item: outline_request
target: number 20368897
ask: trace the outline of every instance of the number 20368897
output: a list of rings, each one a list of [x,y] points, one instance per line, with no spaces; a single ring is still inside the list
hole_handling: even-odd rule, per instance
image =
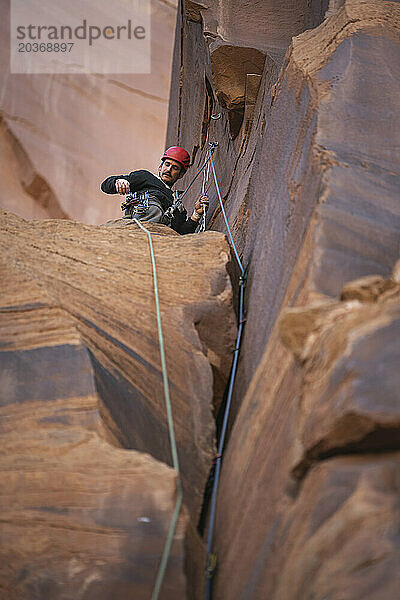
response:
[[[71,52],[74,43],[70,42],[69,43],[65,42],[59,43],[43,42],[39,43],[21,42],[18,45],[18,52]]]

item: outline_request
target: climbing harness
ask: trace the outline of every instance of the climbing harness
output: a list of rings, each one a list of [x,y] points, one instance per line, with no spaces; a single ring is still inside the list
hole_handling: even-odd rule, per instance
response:
[[[165,401],[172,458],[173,467],[177,475],[177,497],[174,511],[164,548],[151,598],[151,600],[158,600],[165,573],[166,568],[182,503],[183,493],[175,435],[169,388],[164,342],[163,337],[159,299],[157,274],[156,265],[151,233],[135,218],[134,219],[137,225],[147,234],[149,243],[153,275],[154,294],[156,307],[157,324],[159,341]]]

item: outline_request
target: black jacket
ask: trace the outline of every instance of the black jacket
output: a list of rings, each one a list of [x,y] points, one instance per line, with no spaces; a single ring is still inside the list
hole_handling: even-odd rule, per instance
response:
[[[125,179],[129,181],[131,192],[135,192],[148,191],[150,195],[156,197],[159,201],[164,211],[172,205],[174,200],[172,190],[160,179],[147,170],[139,170],[131,172],[127,175],[110,176],[102,182],[101,187],[102,191],[109,194],[116,194],[115,183],[117,179]],[[187,217],[187,213],[185,209],[181,213],[176,213],[172,221],[171,226],[174,230],[181,234],[194,233],[197,227],[198,223]]]

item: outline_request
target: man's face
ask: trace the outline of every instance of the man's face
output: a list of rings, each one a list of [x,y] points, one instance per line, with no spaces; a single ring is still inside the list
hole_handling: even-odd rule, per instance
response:
[[[168,158],[161,163],[159,170],[159,175],[162,180],[170,187],[178,180],[181,175],[182,167],[178,161]]]

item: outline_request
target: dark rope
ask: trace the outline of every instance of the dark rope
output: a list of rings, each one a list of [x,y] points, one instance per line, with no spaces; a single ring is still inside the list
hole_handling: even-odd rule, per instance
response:
[[[219,485],[222,457],[225,441],[227,427],[230,411],[237,369],[243,328],[245,323],[244,312],[244,291],[247,275],[247,267],[240,278],[239,291],[239,307],[238,324],[239,324],[232,366],[229,382],[228,391],[217,455],[215,457],[215,469],[212,493],[209,526],[207,538],[207,561],[205,574],[206,578],[205,583],[205,600],[211,600],[212,580],[216,566],[217,557],[215,552],[213,552],[213,538],[215,521],[217,497]]]

